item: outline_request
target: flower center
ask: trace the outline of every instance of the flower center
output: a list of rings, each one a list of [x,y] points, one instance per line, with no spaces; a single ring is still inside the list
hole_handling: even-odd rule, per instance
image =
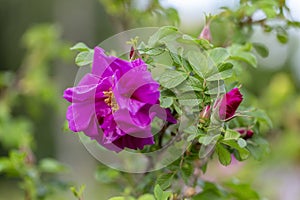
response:
[[[104,96],[108,98],[104,99],[104,101],[107,105],[111,107],[112,111],[113,112],[117,111],[119,108],[118,104],[117,103],[114,95],[111,88],[107,91],[103,91]]]

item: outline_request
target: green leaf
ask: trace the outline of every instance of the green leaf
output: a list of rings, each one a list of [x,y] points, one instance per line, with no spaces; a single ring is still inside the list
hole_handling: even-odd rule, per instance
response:
[[[165,52],[166,51],[162,48],[152,48],[148,49],[139,49],[139,53],[144,54],[146,54],[150,56],[157,56]]]
[[[154,191],[154,195],[156,199],[157,200],[168,200],[168,199],[171,195],[172,193],[167,191],[163,191],[159,185],[157,185],[159,184],[155,185]]]
[[[235,180],[235,181],[227,183],[224,184],[226,188],[228,188],[230,191],[230,195],[233,197],[230,199],[246,199],[257,200],[261,199],[257,193],[257,192],[253,190],[249,184],[239,183],[239,182]]]
[[[265,111],[258,109],[252,111],[250,112],[245,113],[249,116],[251,116],[257,118],[258,121],[264,123],[270,128],[274,127],[273,126],[272,122],[268,115],[267,115]]]
[[[231,129],[227,129],[224,136],[224,140],[235,140],[239,139],[241,135],[240,133],[236,131]]]
[[[160,102],[160,106],[164,108],[169,108],[173,103],[173,98],[171,97],[162,97],[161,95]]]
[[[215,48],[213,49],[208,51],[209,58],[211,58],[214,62],[216,66],[221,63],[225,61],[225,60],[229,58],[230,55],[227,49],[223,48]]]
[[[183,131],[188,134],[201,134],[198,128],[196,127],[198,126],[192,125],[190,126],[189,127],[184,129]]]
[[[218,153],[219,160],[222,165],[227,166],[231,163],[231,155],[229,151],[221,144],[217,144],[216,149],[217,155]]]
[[[135,200],[135,198],[128,196],[125,197],[121,196],[116,196],[118,197],[114,197],[107,199],[110,200]]]
[[[179,115],[182,115],[183,113],[183,112],[178,104],[179,103],[174,102],[174,105],[173,103],[174,108]]]
[[[155,200],[155,197],[151,194],[145,194],[141,196],[136,200]]]
[[[180,20],[177,10],[173,8],[167,8],[169,9],[165,9],[164,12],[170,20],[171,21],[176,23],[177,24],[178,24]]]
[[[182,131],[185,131],[183,132],[189,134],[188,138],[187,139],[188,142],[192,141],[201,135],[202,135],[202,134],[198,128],[194,125],[190,126]]]
[[[201,193],[196,195],[192,197],[192,200],[223,200],[218,193],[212,190],[206,190],[208,191],[201,192]]]
[[[70,50],[74,50],[85,51],[89,51],[93,50],[91,49],[85,44],[81,42],[78,43],[74,45],[74,46],[70,48]]]
[[[248,158],[250,154],[250,153],[246,148],[242,148],[238,145],[236,141],[232,140],[222,140],[221,142],[224,144],[229,146],[238,151],[239,154],[241,159],[244,160]]]
[[[176,88],[181,92],[198,91],[202,92],[204,90],[203,87],[203,82],[202,82],[198,79],[192,76],[190,76]]]
[[[256,57],[251,51],[253,45],[249,43],[244,44],[246,45],[240,45],[234,44],[229,48],[230,54],[231,54],[230,59],[240,61],[242,61],[256,68],[257,66],[257,62]]]
[[[156,183],[156,184],[160,185],[161,189],[164,190],[170,187],[172,183],[172,181],[174,177],[174,173],[165,173],[167,174],[162,174],[157,178]]]
[[[206,146],[210,144],[214,141],[217,141],[220,137],[221,139],[221,135],[219,134],[215,135],[206,135],[199,138],[199,143],[200,143]]]
[[[246,148],[250,151],[251,155],[257,160],[261,160],[267,156],[270,153],[270,149],[268,141],[260,137],[252,137]]]
[[[164,87],[169,88],[173,88],[177,86],[183,82],[183,81],[187,79],[188,75],[185,73],[179,71],[171,70],[167,70],[160,76],[159,80],[160,84]]]
[[[207,73],[208,69],[207,59],[205,55],[199,51],[199,52],[194,51],[190,51],[187,56],[188,58],[189,64],[190,62],[192,69],[193,67],[194,72],[202,78],[205,78],[205,74]]]
[[[218,67],[218,71],[221,72],[229,70],[233,68],[233,64],[228,62],[224,62],[226,63],[222,63],[217,66]]]
[[[183,178],[186,183],[188,183],[188,180],[189,182],[191,175],[192,177],[193,171],[193,166],[190,164],[185,164],[181,169],[182,178]]]
[[[213,45],[208,41],[204,39],[197,39],[196,41],[203,49],[208,50],[213,48]]]
[[[260,56],[264,57],[268,57],[269,53],[269,51],[267,47],[263,44],[259,43],[253,43],[253,46],[256,51]]]
[[[247,142],[242,138],[238,138],[237,142],[238,144],[241,148],[245,148],[247,146]]]
[[[82,52],[81,52],[76,56],[75,61],[76,64],[81,67],[82,66],[84,66],[92,63],[93,59],[93,56],[94,52],[92,51],[84,51]]]
[[[84,185],[82,185],[79,189],[78,191],[76,187],[71,187],[70,189],[73,194],[76,198],[82,198],[82,196],[86,186]]]
[[[202,165],[201,169],[204,175],[206,173],[208,165],[208,162],[206,162],[206,163]]]
[[[190,36],[191,35],[183,34],[182,37],[182,39],[186,40],[193,41],[196,39]]]
[[[26,170],[25,165],[26,153],[17,151],[15,150],[13,150],[9,152],[9,159],[11,166],[11,167],[7,169],[14,173],[16,171],[20,173],[25,173]]]
[[[272,19],[270,18],[274,18],[278,15],[277,14],[278,11],[274,9],[275,8],[268,6],[266,6],[262,8],[263,12],[266,14],[267,18]]]
[[[248,52],[241,51],[239,52],[235,55],[231,56],[231,59],[235,60],[239,60],[247,63],[253,67],[256,68],[257,66],[257,62],[256,58],[252,53]]]
[[[192,92],[186,92],[182,94],[181,93],[178,97],[179,104],[185,106],[195,106],[200,104],[203,100],[204,99],[200,99],[195,92],[191,91]]]
[[[296,21],[289,21],[288,19],[287,24],[288,26],[297,27],[295,28],[300,28],[300,22]]]
[[[50,158],[46,158],[42,160],[41,160],[39,164],[39,168],[42,172],[51,173],[57,173],[66,171],[66,167],[62,164],[55,160]]]
[[[288,35],[287,31],[283,28],[281,27],[277,27],[276,30],[277,34],[277,38],[279,42],[284,44],[288,42]]]
[[[232,77],[232,73],[233,73],[232,69],[230,69],[225,71],[224,71],[214,74],[213,75],[208,77],[206,80],[209,81],[213,81],[222,80]]]
[[[177,54],[173,52],[169,52],[170,55],[174,63],[179,64],[177,65],[182,65],[182,62],[178,54]]]
[[[202,186],[203,191],[200,193],[192,197],[192,200],[222,200],[226,199],[225,196],[225,191],[224,191],[217,185],[213,183],[207,182],[206,183],[205,181],[204,186]]]
[[[152,47],[156,45],[156,43],[161,42],[159,41],[166,37],[178,32],[178,29],[175,27],[170,26],[166,26],[161,28],[150,37],[148,43],[150,47]]]
[[[163,89],[165,90],[161,90],[161,96],[164,97],[176,97],[176,96],[172,90],[168,89]]]

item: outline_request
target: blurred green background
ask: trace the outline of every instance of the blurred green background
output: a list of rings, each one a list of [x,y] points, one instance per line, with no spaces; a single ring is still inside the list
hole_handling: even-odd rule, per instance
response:
[[[154,18],[147,16],[147,7],[150,1],[135,1],[136,17],[139,11],[146,13],[143,18],[135,18],[126,12],[122,13],[118,12],[110,1],[101,0],[106,7],[106,11],[100,2],[95,0],[55,0],[51,1],[25,0],[0,0],[0,20],[1,24],[0,37],[0,141],[0,156],[6,156],[11,148],[22,148],[24,143],[32,148],[37,161],[47,157],[53,157],[71,169],[66,173],[59,174],[60,178],[79,184],[86,184],[85,199],[104,199],[118,192],[115,187],[98,183],[94,176],[98,162],[85,149],[81,144],[77,135],[64,131],[64,119],[67,103],[61,98],[64,89],[73,85],[77,70],[73,60],[75,54],[68,49],[77,42],[82,41],[92,47],[114,34],[128,28],[168,24],[168,19],[164,20],[158,15]],[[248,182],[252,182],[255,188],[269,199],[280,200],[296,200],[300,195],[300,67],[300,31],[296,29],[289,30],[289,42],[281,45],[276,39],[276,35],[271,33],[265,34],[260,28],[256,26],[251,41],[264,43],[269,49],[269,58],[259,58],[259,69],[245,69],[247,73],[243,73],[241,78],[243,87],[250,91],[246,96],[254,105],[267,111],[274,123],[274,128],[268,133],[267,137],[270,142],[271,153],[260,162],[251,160],[244,163],[237,163],[228,168],[221,167],[217,162],[210,164],[205,179],[218,181],[235,178]],[[181,21],[180,26],[181,30],[196,36],[200,33],[204,23],[204,13],[216,13],[221,6],[227,6],[234,7],[239,1],[211,2],[207,0],[195,1],[165,1],[161,2],[163,6],[172,7],[178,10]],[[18,184],[18,178],[9,178],[0,174],[0,199],[23,199],[23,193]],[[300,7],[295,0],[290,2],[294,19],[299,20]],[[72,199],[71,192],[66,191],[48,199]],[[172,9],[168,9],[168,16],[176,17]],[[26,137],[20,142],[20,137]]]

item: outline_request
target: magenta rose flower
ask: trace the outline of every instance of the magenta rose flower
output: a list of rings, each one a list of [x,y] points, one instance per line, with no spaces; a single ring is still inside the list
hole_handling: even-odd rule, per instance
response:
[[[233,118],[234,118],[236,111],[241,103],[243,99],[243,97],[238,88],[234,88],[223,96],[221,100],[219,102],[219,116],[221,120],[227,121]]]
[[[159,106],[159,84],[152,78],[151,74],[147,69],[147,65],[140,59],[128,61],[115,57],[106,55],[103,49],[96,47],[94,50],[94,55],[91,73],[85,75],[76,87],[66,89],[64,92],[64,98],[68,101],[72,103],[68,108],[66,116],[69,123],[69,128],[75,132],[83,132],[89,137],[96,140],[100,144],[106,148],[118,152],[125,148],[136,149],[143,149],[145,145],[150,145],[154,144],[153,136],[151,132],[151,122],[155,116],[176,124],[176,120],[172,117],[168,111]]]
[[[239,128],[235,130],[240,133],[242,138],[247,139],[252,138],[253,134],[254,134],[253,130],[245,128]]]

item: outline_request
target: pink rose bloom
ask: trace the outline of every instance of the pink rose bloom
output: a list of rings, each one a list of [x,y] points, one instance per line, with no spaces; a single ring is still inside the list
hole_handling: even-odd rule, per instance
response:
[[[118,152],[125,148],[136,149],[143,149],[145,145],[150,145],[154,144],[153,136],[151,132],[151,122],[155,116],[165,119],[173,123],[177,122],[170,114],[168,110],[164,109],[159,106],[159,84],[152,78],[151,74],[147,69],[147,65],[140,59],[128,61],[112,56],[107,56],[102,48],[96,47],[94,50],[94,55],[91,73],[86,74],[82,79],[77,86],[64,90],[64,98],[71,103],[67,111],[66,117],[69,123],[69,128],[75,132],[83,132],[89,137],[108,149]]]

